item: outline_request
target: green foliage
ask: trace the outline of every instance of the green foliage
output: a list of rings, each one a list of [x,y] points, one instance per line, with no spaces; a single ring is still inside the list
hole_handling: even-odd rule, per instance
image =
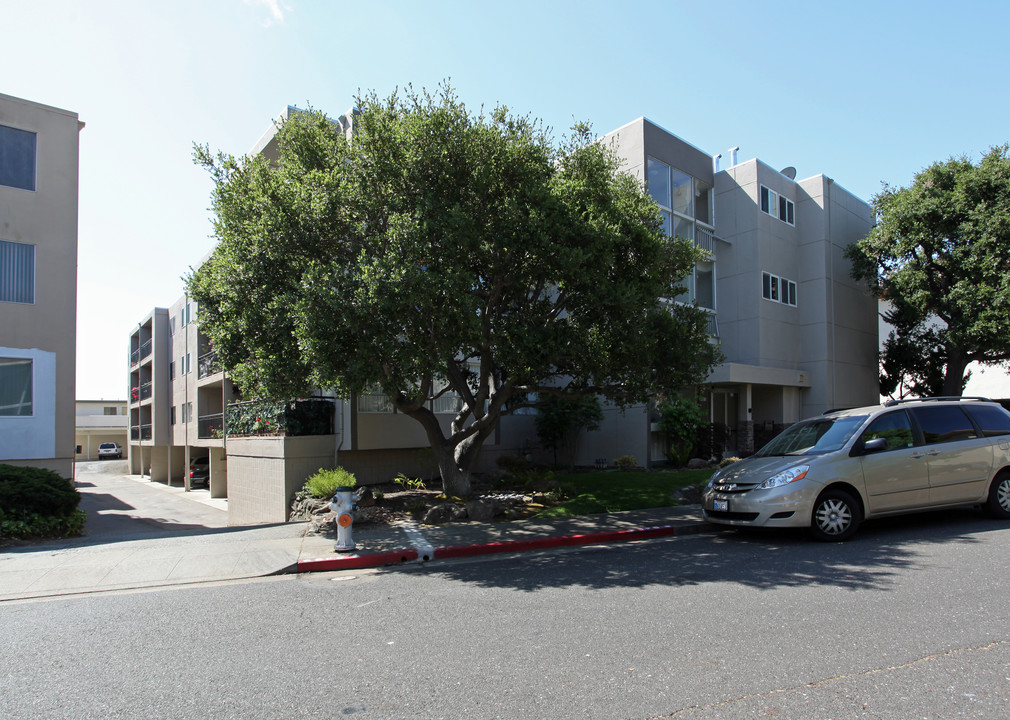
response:
[[[878,223],[866,238],[847,249],[855,278],[865,280],[874,293],[892,305],[884,317],[895,326],[882,351],[881,393],[887,395],[960,395],[967,380],[965,373],[968,363],[999,364],[1010,361],[1010,325],[1006,321],[1010,306],[1010,164],[1007,145],[992,148],[976,165],[964,157],[938,162],[918,173],[909,188],[886,187],[872,200]]]
[[[75,509],[68,515],[45,515],[37,513],[23,513],[14,517],[0,511],[0,538],[16,538],[21,539],[63,537],[75,537],[81,535],[87,520],[87,513],[80,509]]]
[[[341,467],[333,469],[320,469],[307,479],[303,489],[309,495],[316,498],[325,499],[333,497],[338,487],[356,487],[357,481],[353,474]]]
[[[667,437],[667,460],[676,467],[683,467],[691,457],[696,445],[700,429],[707,424],[707,419],[695,401],[681,396],[675,396],[660,403],[657,408],[660,415],[659,425]]]
[[[578,436],[582,429],[597,430],[603,418],[602,411],[598,397],[594,395],[580,396],[548,395],[538,406],[538,413],[535,418],[536,431],[542,443],[553,450],[555,464],[557,464],[557,451],[559,446],[571,450],[571,462],[574,463],[575,450]]]
[[[419,490],[424,490],[426,486],[424,481],[419,478],[411,478],[400,472],[393,481],[393,482],[398,485],[404,490],[410,489]]]
[[[66,537],[80,535],[87,520],[86,512],[77,508],[81,498],[72,481],[48,469],[0,464],[0,537],[24,538],[41,537]]]
[[[618,457],[613,461],[614,466],[619,470],[624,471],[628,471],[637,468],[638,464],[637,459],[631,454]]]
[[[226,416],[228,436],[269,435],[303,436],[332,434],[333,400],[317,398],[281,402],[256,400],[237,403],[228,406]]]
[[[723,458],[718,464],[718,468],[722,469],[723,468],[729,465],[740,461],[740,457],[732,456],[734,457]]]
[[[37,513],[41,515],[66,517],[72,514],[80,502],[80,495],[69,478],[64,478],[52,471],[44,468],[26,467],[0,464],[0,510],[8,515]]]
[[[530,466],[528,461],[523,457],[512,455],[500,455],[495,461],[497,466],[505,472],[513,476],[522,476],[530,471]]]
[[[707,482],[711,474],[711,469],[675,472],[628,472],[582,473],[565,476],[565,484],[570,498],[540,513],[537,517],[562,517],[601,512],[612,512],[670,506],[674,495],[678,490],[701,483]]]
[[[311,110],[294,114],[277,130],[275,155],[235,159],[198,146],[195,156],[216,181],[212,199],[218,243],[211,257],[188,278],[188,291],[201,306],[201,327],[240,386],[263,397],[288,398],[314,387],[331,387],[343,396],[379,387],[398,410],[424,425],[449,494],[469,495],[468,468],[502,416],[545,387],[601,396],[620,404],[642,401],[653,391],[671,391],[701,381],[718,357],[709,341],[706,314],[696,307],[659,302],[682,292],[681,282],[700,255],[690,242],[665,237],[657,207],[637,179],[621,173],[614,153],[581,124],[565,143],[556,144],[538,122],[499,106],[489,114],[471,114],[447,86],[435,94],[410,92],[383,100],[372,94],[357,98],[353,141],[323,113]],[[459,398],[461,409],[446,432],[429,405],[444,390]]]

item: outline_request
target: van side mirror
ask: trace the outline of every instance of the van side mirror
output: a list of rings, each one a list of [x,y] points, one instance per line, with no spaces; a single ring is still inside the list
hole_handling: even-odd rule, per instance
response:
[[[879,452],[886,450],[888,445],[886,438],[875,438],[865,442],[863,446],[864,453],[869,454]]]

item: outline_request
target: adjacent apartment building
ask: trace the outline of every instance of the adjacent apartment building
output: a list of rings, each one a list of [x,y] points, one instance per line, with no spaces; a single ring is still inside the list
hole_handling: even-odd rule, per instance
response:
[[[128,421],[126,400],[77,400],[76,404],[75,435],[77,461],[88,461],[100,459],[98,451],[102,443],[115,443],[120,446],[124,455],[127,451]]]
[[[79,130],[84,127],[75,113],[0,94],[0,463],[48,467],[66,477],[72,476],[75,445],[76,307]]]
[[[719,344],[726,358],[701,389],[702,402],[711,419],[730,428],[730,453],[748,454],[786,424],[833,407],[877,403],[877,301],[851,279],[843,248],[864,236],[873,224],[869,206],[821,174],[797,181],[791,168],[778,171],[756,159],[736,162],[735,151],[724,169],[717,168],[718,160],[642,117],[602,138],[621,156],[626,170],[641,179],[660,207],[668,234],[691,240],[707,253],[687,281],[687,293],[671,301],[696,303],[710,313],[711,342]],[[170,308],[153,310],[131,335],[130,453],[133,470],[169,482],[185,483],[194,458],[205,457],[210,469],[210,494],[228,498],[232,523],[284,521],[291,495],[316,468],[340,465],[354,472],[362,482],[388,482],[400,472],[428,477],[436,474],[419,424],[394,411],[388,399],[378,393],[350,398],[303,398],[284,409],[286,427],[280,432],[263,424],[277,416],[243,395],[214,364],[213,350],[199,331],[198,308],[185,296]],[[665,463],[665,439],[653,406],[642,405],[625,409],[607,408],[599,430],[584,433],[575,460],[580,465],[604,464],[629,453],[647,468]],[[532,414],[505,417],[482,451],[481,469],[492,470],[499,455],[515,453],[548,463],[553,459],[538,443]],[[253,149],[268,155],[273,151],[273,128]],[[336,120],[352,133],[352,112]],[[450,399],[443,409],[447,424],[455,411]]]

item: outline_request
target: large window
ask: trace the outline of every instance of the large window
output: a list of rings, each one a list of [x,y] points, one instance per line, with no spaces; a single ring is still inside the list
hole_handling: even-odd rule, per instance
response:
[[[795,226],[795,221],[794,202],[784,197],[764,186],[760,186],[760,205],[762,211],[785,222],[791,226]]]
[[[0,240],[0,302],[9,302],[31,304],[35,303],[35,245]]]
[[[700,307],[716,310],[714,249],[712,230],[712,186],[694,178],[653,157],[647,157],[647,188],[650,195],[660,207],[664,230],[668,235],[691,241],[712,255],[711,261],[698,263],[695,269],[683,282],[686,292],[676,297],[675,301],[685,303],[696,302]]]
[[[33,416],[33,360],[23,358],[6,358],[0,357],[0,416]]]
[[[0,124],[0,185],[34,191],[36,187],[36,133],[6,126]]]
[[[797,306],[797,287],[795,282],[763,271],[762,276],[762,297],[765,299],[791,306]]]

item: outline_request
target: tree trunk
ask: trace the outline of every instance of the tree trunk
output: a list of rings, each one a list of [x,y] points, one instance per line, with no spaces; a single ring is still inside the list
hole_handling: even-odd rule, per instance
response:
[[[964,388],[964,376],[968,364],[967,360],[962,352],[955,350],[951,350],[948,354],[948,359],[945,370],[942,395],[945,396],[961,396]]]
[[[436,449],[437,459],[443,487],[443,493],[450,497],[469,497],[472,492],[469,468],[460,466],[456,457],[456,449],[442,445]]]

